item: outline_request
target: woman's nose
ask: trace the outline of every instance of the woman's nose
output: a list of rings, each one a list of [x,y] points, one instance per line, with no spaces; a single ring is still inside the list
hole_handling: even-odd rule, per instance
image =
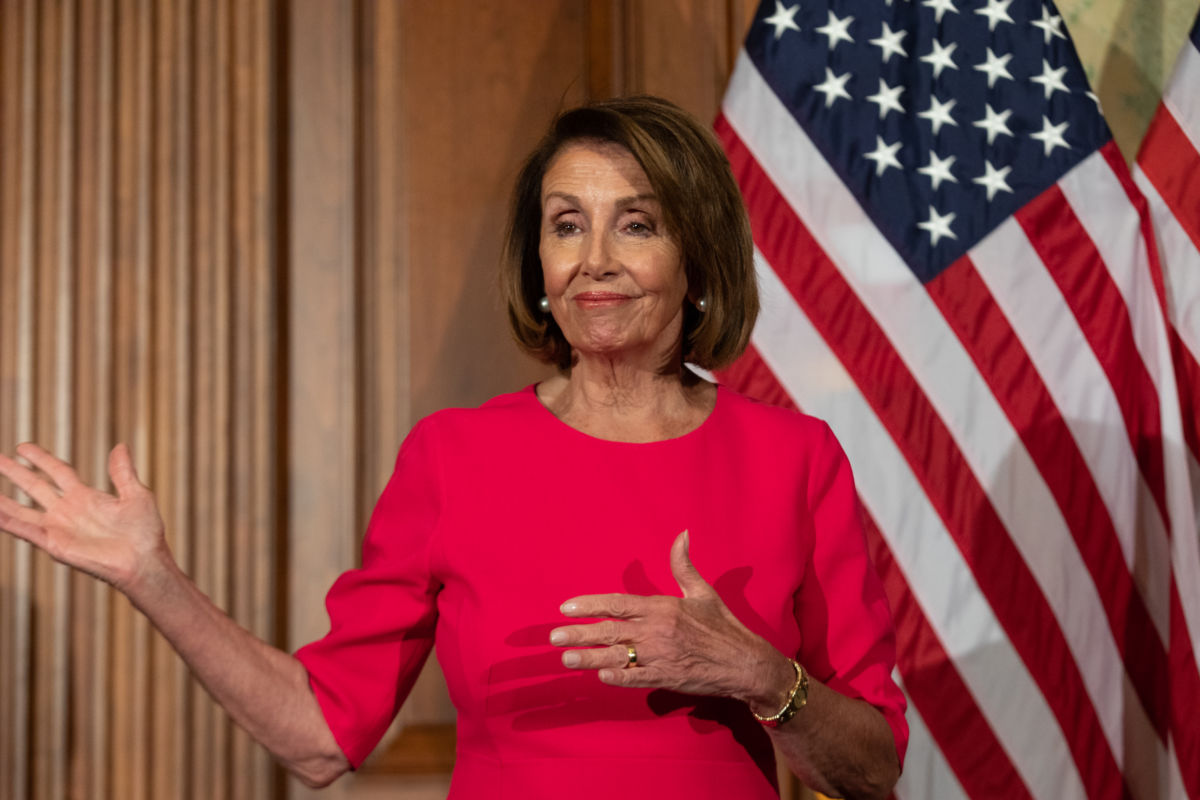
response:
[[[584,270],[591,277],[596,278],[616,273],[616,262],[613,256],[611,243],[608,236],[601,234],[589,236],[584,262]]]

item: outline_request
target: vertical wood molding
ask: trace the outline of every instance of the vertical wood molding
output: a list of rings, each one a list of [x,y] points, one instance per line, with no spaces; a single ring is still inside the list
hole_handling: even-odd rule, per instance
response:
[[[240,622],[266,639],[278,641],[275,596],[280,568],[279,457],[279,225],[277,4],[138,0],[19,0],[0,7],[0,448],[34,438],[75,463],[84,481],[107,487],[107,454],[116,440],[129,442],[140,476],[157,491],[172,547],[184,568],[199,567],[196,581]],[[188,676],[177,658],[121,596],[3,536],[0,555],[0,795],[35,798],[253,798],[279,796],[283,785],[265,753],[239,733]]]

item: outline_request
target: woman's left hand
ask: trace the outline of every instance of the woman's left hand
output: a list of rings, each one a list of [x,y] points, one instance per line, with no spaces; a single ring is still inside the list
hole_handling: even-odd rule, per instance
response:
[[[551,631],[550,642],[556,646],[575,648],[563,653],[563,664],[570,669],[596,669],[601,682],[619,686],[663,688],[689,694],[731,697],[765,708],[780,705],[793,681],[794,672],[789,659],[739,621],[691,563],[688,553],[688,535],[686,530],[677,537],[670,551],[671,570],[684,596],[680,597],[620,594],[584,595],[567,600],[560,608],[567,617],[605,618],[595,623],[563,626]],[[636,665],[630,665],[631,647],[636,653]]]

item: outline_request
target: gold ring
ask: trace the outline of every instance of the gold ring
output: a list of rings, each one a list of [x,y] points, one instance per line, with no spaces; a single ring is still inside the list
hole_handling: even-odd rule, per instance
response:
[[[627,646],[627,650],[628,660],[625,668],[637,667],[637,653],[635,647],[631,644]]]

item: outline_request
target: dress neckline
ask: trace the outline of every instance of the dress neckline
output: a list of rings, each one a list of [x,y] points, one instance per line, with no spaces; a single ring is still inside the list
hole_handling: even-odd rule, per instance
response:
[[[538,410],[550,423],[570,435],[589,442],[606,445],[645,448],[682,443],[701,436],[706,430],[714,425],[714,421],[726,403],[727,390],[722,384],[716,383],[716,394],[713,407],[703,421],[693,429],[678,436],[646,442],[628,442],[598,437],[580,430],[566,423],[551,411],[541,400],[537,393],[539,382],[531,384],[524,390]]]

